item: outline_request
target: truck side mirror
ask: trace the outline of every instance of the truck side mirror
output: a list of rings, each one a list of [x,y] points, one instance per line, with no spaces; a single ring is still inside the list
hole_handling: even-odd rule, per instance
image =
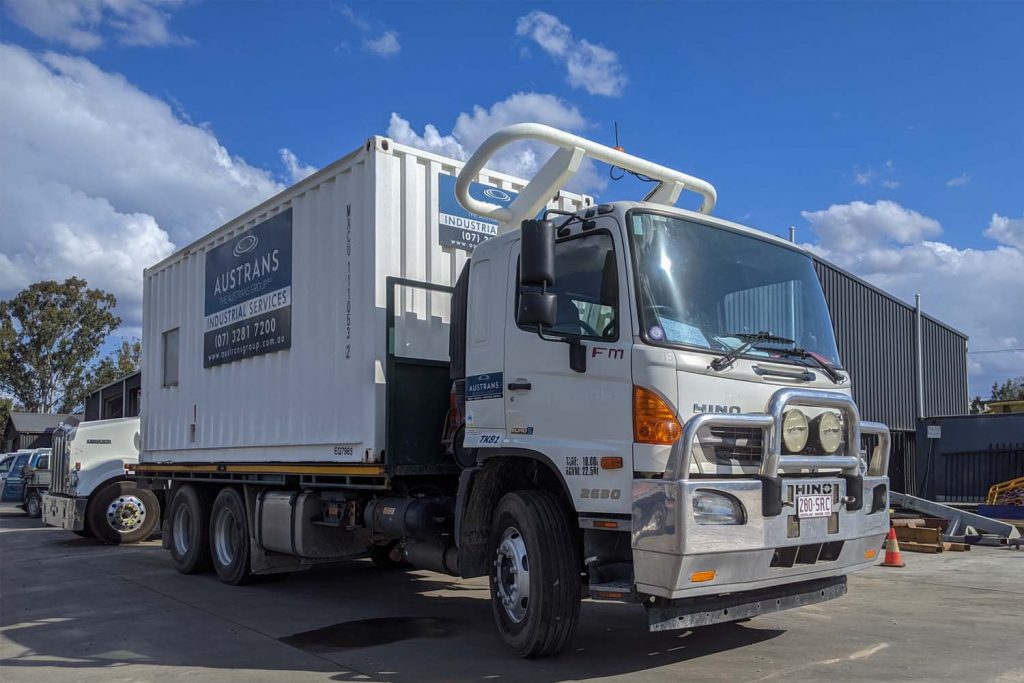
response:
[[[545,220],[523,220],[521,227],[520,285],[524,287],[539,287],[543,288],[555,284],[555,264],[554,255],[555,231],[553,222]]]
[[[527,291],[520,294],[518,316],[518,324],[526,326],[538,325],[540,327],[552,327],[556,321],[557,298],[555,294],[535,291]]]

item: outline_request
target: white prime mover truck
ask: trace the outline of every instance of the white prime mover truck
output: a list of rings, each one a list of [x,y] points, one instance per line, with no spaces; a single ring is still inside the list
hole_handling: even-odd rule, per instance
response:
[[[54,431],[50,465],[49,489],[42,495],[42,519],[48,525],[62,528],[111,544],[135,543],[147,539],[157,527],[161,516],[160,495],[148,489],[141,489],[127,477],[126,465],[138,463],[140,443],[140,419],[134,417],[83,422],[68,421]]]
[[[378,138],[145,271],[142,447],[135,479],[167,497],[164,541],[181,573],[213,569],[228,584],[368,553],[378,564],[403,563],[463,577],[489,576],[494,618],[505,642],[522,657],[559,652],[574,631],[583,597],[643,604],[652,630],[689,628],[827,600],[845,594],[847,573],[871,565],[887,530],[889,430],[861,420],[836,349],[829,313],[809,254],[782,239],[711,216],[716,190],[704,181],[544,125],[519,123],[490,137],[465,165]],[[656,181],[644,201],[595,204],[561,189],[588,158]],[[483,170],[489,159],[507,145],[524,139],[549,143],[558,150],[529,183]],[[674,207],[683,190],[702,195],[699,211]]]

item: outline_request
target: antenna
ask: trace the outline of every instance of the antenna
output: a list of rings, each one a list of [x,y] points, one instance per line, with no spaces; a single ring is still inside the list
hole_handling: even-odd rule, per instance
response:
[[[621,152],[625,151],[623,147],[620,144],[619,136],[619,132],[618,121],[613,122],[614,126],[615,145],[614,149]]]

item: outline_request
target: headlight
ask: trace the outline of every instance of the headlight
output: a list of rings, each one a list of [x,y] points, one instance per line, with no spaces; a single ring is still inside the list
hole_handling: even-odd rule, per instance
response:
[[[708,490],[698,489],[693,494],[692,501],[694,518],[698,524],[711,525],[737,525],[745,523],[745,516],[742,504],[736,499],[729,495]]]
[[[833,454],[837,452],[843,441],[843,428],[839,416],[833,412],[824,412],[815,418],[813,423],[818,443],[823,451],[828,454]]]
[[[806,446],[808,439],[808,421],[806,415],[801,411],[797,409],[792,409],[785,412],[783,417],[782,432],[782,440],[786,450],[790,453],[799,453]]]

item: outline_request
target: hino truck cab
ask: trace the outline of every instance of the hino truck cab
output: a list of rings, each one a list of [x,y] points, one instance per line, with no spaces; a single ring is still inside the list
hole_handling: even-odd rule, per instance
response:
[[[888,429],[861,420],[838,352],[826,302],[809,253],[780,238],[708,215],[717,197],[708,183],[573,136],[525,123],[497,134],[483,145],[460,176],[460,186],[491,153],[516,139],[541,139],[560,149],[525,192],[520,206],[490,207],[464,193],[459,196],[468,209],[518,226],[478,246],[453,299],[466,301],[465,368],[464,387],[452,393],[463,399],[465,459],[485,467],[492,459],[512,456],[535,459],[556,475],[583,541],[578,549],[564,548],[564,561],[583,569],[589,597],[637,601],[647,605],[651,630],[691,627],[829,599],[845,593],[845,573],[871,565],[888,526]],[[487,554],[497,621],[515,648],[518,629],[529,630],[531,601],[553,599],[531,579],[531,573],[553,571],[536,561],[562,541],[547,518],[558,514],[531,496],[502,501],[487,520],[491,552]],[[645,201],[604,203],[575,213],[548,211],[538,220],[528,199],[555,191],[585,155],[660,181]],[[673,206],[682,189],[704,195],[699,212]],[[567,594],[561,617],[573,622],[575,597]],[[862,452],[862,436],[875,439],[871,455]]]

